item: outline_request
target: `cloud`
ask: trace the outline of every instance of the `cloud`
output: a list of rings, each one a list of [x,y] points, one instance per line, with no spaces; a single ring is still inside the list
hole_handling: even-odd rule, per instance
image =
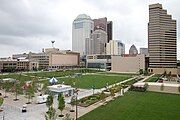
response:
[[[0,56],[10,56],[15,53],[30,52],[28,51],[40,52],[42,48],[51,47],[51,40],[55,40],[55,46],[61,49],[71,49],[72,29],[72,23],[78,14],[84,13],[90,15],[92,19],[96,18],[105,17],[113,21],[113,35],[114,39],[120,40],[126,44],[126,53],[132,44],[136,44],[137,48],[142,47],[147,47],[147,36],[148,10],[148,5],[154,3],[158,2],[163,4],[164,9],[167,9],[168,13],[172,15],[177,21],[177,28],[180,29],[179,19],[180,21],[180,7],[179,9],[180,1],[178,0],[165,1],[163,0],[135,0],[131,1],[123,0],[63,0],[13,0],[13,2],[9,0],[1,0],[0,5],[0,50],[1,52]],[[179,38],[180,32],[176,32],[178,33],[178,46],[180,46]],[[178,52],[178,58],[180,58],[180,53]],[[180,51],[180,47],[179,49],[176,51]]]

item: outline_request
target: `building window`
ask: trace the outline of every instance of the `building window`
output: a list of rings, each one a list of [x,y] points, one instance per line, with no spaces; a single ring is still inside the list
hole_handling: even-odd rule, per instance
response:
[[[75,28],[76,29],[83,28],[83,22],[78,22],[80,23],[76,23],[74,24]]]

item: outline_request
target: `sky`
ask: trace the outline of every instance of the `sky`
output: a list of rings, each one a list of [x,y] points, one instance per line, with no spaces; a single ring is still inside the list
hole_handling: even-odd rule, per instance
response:
[[[8,57],[12,55],[12,54],[34,52],[41,52],[43,48],[48,48],[52,47],[51,41],[54,40],[55,42],[54,46],[62,50],[71,50],[72,46],[72,23],[75,18],[80,14],[87,14],[93,19],[97,18],[106,17],[109,21],[113,21],[113,39],[122,41],[125,45],[126,49],[127,54],[129,49],[133,43],[138,49],[141,47],[147,47],[148,40],[147,35],[147,25],[148,21],[149,11],[148,5],[155,3],[161,3],[164,9],[167,9],[168,14],[171,14],[173,19],[177,19],[177,55],[180,60],[180,31],[179,33],[180,25],[179,23],[180,19],[180,0],[0,0],[0,57]]]

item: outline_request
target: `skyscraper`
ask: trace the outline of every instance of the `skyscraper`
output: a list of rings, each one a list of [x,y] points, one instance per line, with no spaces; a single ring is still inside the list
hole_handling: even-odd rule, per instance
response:
[[[94,23],[92,19],[90,18],[91,17],[85,14],[80,14],[80,16],[79,14],[73,22],[72,29],[72,50],[76,52],[79,52],[81,56],[82,55],[85,55],[87,51],[86,48],[86,40],[87,42],[90,38],[91,34],[93,31],[94,27]]]
[[[94,31],[91,35],[91,42],[92,48],[91,46],[92,52],[91,54],[105,54],[106,52],[106,47],[105,46],[107,42],[107,33],[104,31],[100,29],[98,29]]]
[[[107,32],[108,38],[108,42],[111,40],[113,40],[113,22],[112,21],[108,21],[107,24]]]
[[[94,30],[100,29],[106,32],[107,32],[107,18],[105,17],[103,18],[93,19],[94,23]]]
[[[169,72],[167,71],[172,72],[175,71],[171,68],[175,68],[177,67],[176,52],[176,20],[173,20],[171,15],[167,14],[167,10],[163,10],[162,5],[158,3],[159,4],[155,4],[149,5],[149,14],[148,33],[148,40],[149,58],[149,70],[150,72],[159,73],[163,73],[164,71]]]
[[[115,40],[110,40],[108,44],[107,42],[106,49],[106,54],[111,55],[121,55],[125,54],[125,43],[124,45],[121,41]]]
[[[105,16],[104,18],[100,18],[92,20],[94,21],[94,30],[100,29],[106,32],[107,32],[107,33],[108,39],[107,37],[108,42],[111,40],[113,40],[112,35],[113,24],[112,21],[107,21],[107,19]]]

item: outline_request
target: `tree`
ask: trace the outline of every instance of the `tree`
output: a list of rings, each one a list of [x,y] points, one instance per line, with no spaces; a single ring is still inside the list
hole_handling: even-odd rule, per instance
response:
[[[56,110],[51,106],[48,110],[45,115],[45,119],[48,120],[56,120],[57,117]]]
[[[76,104],[76,96],[72,96],[71,99],[71,107],[72,107],[70,111],[70,112],[74,112],[74,109],[73,109]]]
[[[169,81],[171,80],[171,71],[170,71],[167,76]]]
[[[17,98],[17,97],[20,92],[22,92],[22,90],[20,82],[16,82],[14,85],[15,98],[14,101],[20,100]]]
[[[28,96],[27,95],[28,99],[27,105],[28,104],[32,103],[30,101],[30,98],[31,100],[34,95],[35,89],[34,91],[34,86],[33,85],[29,85],[27,89],[26,88],[26,92]]]
[[[113,98],[115,95],[115,93],[113,88],[111,88],[110,90],[110,94]]]
[[[143,73],[143,69],[139,69],[139,74],[142,75]]]
[[[148,70],[146,68],[143,73],[144,75],[148,75]]]
[[[48,108],[52,107],[53,103],[53,96],[51,95],[50,94],[47,98],[46,105]]]
[[[57,98],[58,102],[58,108],[61,112],[61,116],[60,114],[59,117],[63,117],[62,112],[65,107],[65,101],[63,95],[60,93],[58,96],[58,100]]]
[[[102,91],[100,95],[100,99],[101,101],[105,101],[106,96],[104,92]]]
[[[3,103],[4,100],[1,96],[0,99],[0,108]]]
[[[10,90],[13,86],[13,83],[11,82],[6,82],[8,81],[2,83],[2,90],[3,88],[5,93],[3,94],[5,94],[4,97],[5,99],[7,97],[6,93],[10,91]]]
[[[166,77],[167,74],[166,71],[164,71],[163,76],[164,77]]]

